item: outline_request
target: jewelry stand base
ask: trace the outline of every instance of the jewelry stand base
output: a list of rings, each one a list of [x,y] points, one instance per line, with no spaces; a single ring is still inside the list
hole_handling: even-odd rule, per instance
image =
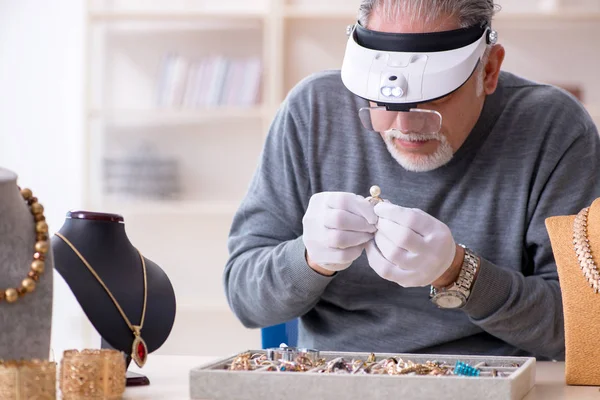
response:
[[[146,386],[150,385],[150,380],[145,375],[130,371],[126,370],[126,386]],[[101,341],[101,348],[114,349],[111,345],[102,338]],[[123,352],[126,364],[126,368],[128,368],[132,360],[129,354],[124,353]]]
[[[150,382],[148,378],[144,375],[134,372],[130,371],[126,371],[126,386],[146,386],[150,385]]]

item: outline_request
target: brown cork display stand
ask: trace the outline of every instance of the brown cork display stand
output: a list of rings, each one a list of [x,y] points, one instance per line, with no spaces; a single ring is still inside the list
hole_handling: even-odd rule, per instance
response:
[[[575,219],[575,215],[551,217],[545,220],[557,266],[562,295],[565,325],[566,361],[565,365],[566,381],[567,385],[579,385],[600,386],[600,294],[596,294],[589,285],[580,267],[573,245],[573,223]],[[589,210],[587,234],[592,252],[594,261],[600,265],[600,198],[593,202]]]

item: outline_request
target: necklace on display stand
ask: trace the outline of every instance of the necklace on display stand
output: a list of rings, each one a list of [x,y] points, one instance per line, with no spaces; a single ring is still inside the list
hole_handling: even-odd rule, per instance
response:
[[[573,243],[576,254],[578,258],[581,270],[588,283],[596,294],[600,293],[600,272],[596,263],[593,258],[587,231],[589,208],[584,208],[579,212],[574,221],[573,230]]]
[[[146,363],[148,352],[147,345],[140,335],[143,327],[146,310],[147,298],[147,278],[146,267],[144,258],[139,250],[138,251],[142,264],[144,287],[144,294],[142,314],[139,325],[133,325],[128,318],[114,296],[90,264],[68,239],[58,232],[54,233],[67,244],[86,266],[90,272],[102,286],[111,299],[134,336],[131,352],[131,357],[140,368]]]
[[[27,188],[23,189],[18,187],[25,203],[29,206],[30,211],[33,216],[35,226],[36,240],[34,247],[33,260],[30,265],[30,270],[27,275],[22,281],[20,286],[15,288],[0,289],[0,303],[5,302],[9,304],[14,304],[18,299],[35,290],[36,284],[45,270],[45,264],[46,256],[49,250],[48,235],[48,226],[45,219],[44,212],[44,208],[38,201],[37,197],[34,197],[31,190]]]

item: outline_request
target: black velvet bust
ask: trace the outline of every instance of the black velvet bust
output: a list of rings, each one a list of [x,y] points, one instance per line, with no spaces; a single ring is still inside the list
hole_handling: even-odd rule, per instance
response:
[[[133,325],[139,325],[142,313],[144,293],[143,271],[139,253],[126,235],[123,216],[115,214],[108,214],[83,211],[73,211],[68,213],[64,224],[59,232],[73,244],[105,283]],[[131,354],[134,335],[105,290],[70,247],[59,236],[54,236],[51,242],[54,255],[55,267],[68,285],[88,318],[102,338],[112,348]],[[145,258],[147,274],[147,302],[145,318],[141,333],[150,353],[158,349],[168,338],[174,322],[176,310],[176,301],[174,291],[170,281],[162,269],[152,261]],[[127,366],[131,359],[127,356]]]

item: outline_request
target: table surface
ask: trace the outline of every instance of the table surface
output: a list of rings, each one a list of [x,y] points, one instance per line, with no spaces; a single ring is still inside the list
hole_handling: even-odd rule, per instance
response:
[[[132,364],[130,371],[142,373],[150,379],[151,385],[143,387],[128,387],[123,397],[124,400],[142,400],[165,399],[174,400],[189,399],[189,370],[217,359],[217,357],[173,356],[150,356],[142,371]],[[587,400],[591,399],[600,400],[600,391],[598,387],[586,387],[566,386],[564,376],[564,362],[536,362],[536,384],[524,400],[557,400],[568,399]]]

